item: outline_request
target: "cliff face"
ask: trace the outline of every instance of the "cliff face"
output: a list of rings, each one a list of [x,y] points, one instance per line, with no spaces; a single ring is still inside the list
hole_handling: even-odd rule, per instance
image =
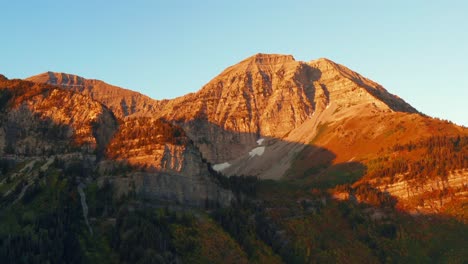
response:
[[[120,193],[125,193],[133,190],[147,197],[199,206],[204,206],[206,202],[214,202],[227,206],[232,198],[232,194],[228,191],[221,189],[210,177],[208,166],[202,159],[201,154],[181,128],[162,120],[148,117],[133,117],[125,120],[108,146],[107,155],[111,160],[136,168],[133,172],[127,173],[126,177],[117,177],[113,180],[117,183]]]
[[[157,101],[139,93],[108,84],[99,80],[88,79],[75,75],[63,73],[47,72],[25,79],[34,82],[55,85],[65,89],[78,92],[106,105],[117,117],[122,118],[132,115],[144,115],[152,113],[160,109],[161,105],[164,105],[164,101]]]
[[[69,92],[57,88],[16,80],[6,81],[1,82],[2,94],[5,99],[2,116],[2,127],[5,147],[10,154],[31,155],[45,155],[49,153],[57,153],[75,146],[85,151],[102,150],[112,136],[117,127],[117,123],[113,114],[101,104],[81,94]]]
[[[409,180],[405,180],[403,175],[397,175],[391,178],[383,177],[376,180],[366,181],[362,181],[356,184],[358,186],[364,182],[373,188],[376,192],[395,199],[397,208],[416,214],[440,214],[451,215],[465,222],[467,218],[463,208],[468,200],[468,169],[450,171],[452,172],[445,176],[439,175],[425,180],[415,179]],[[353,200],[365,203],[369,203],[371,199],[368,194],[350,194],[350,192],[337,191],[332,193],[335,199],[342,200]]]
[[[468,170],[451,171],[447,177],[438,177],[422,182],[416,180],[412,181],[397,180],[396,182],[390,183],[375,183],[376,188],[393,196],[398,198],[401,207],[405,207],[412,211],[427,213],[441,212],[447,206],[456,202],[466,202],[468,199]]]

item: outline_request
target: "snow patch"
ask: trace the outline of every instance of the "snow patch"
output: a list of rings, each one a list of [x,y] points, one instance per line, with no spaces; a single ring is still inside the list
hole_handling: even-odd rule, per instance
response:
[[[264,151],[265,151],[265,147],[263,145],[262,147],[258,147],[253,149],[253,150],[249,152],[250,157],[259,156],[263,155]]]
[[[212,169],[213,168],[215,171],[219,171],[218,172],[223,170],[231,166],[231,164],[227,162],[222,163],[213,165]]]
[[[262,143],[263,143],[265,139],[263,138],[261,138],[256,141],[258,145],[262,145]]]

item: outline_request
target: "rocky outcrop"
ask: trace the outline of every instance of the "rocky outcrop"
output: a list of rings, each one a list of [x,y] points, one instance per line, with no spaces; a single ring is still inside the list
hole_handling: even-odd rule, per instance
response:
[[[461,170],[457,171],[454,171],[445,177],[429,179],[423,182],[416,180],[409,181],[401,180],[397,180],[396,182],[384,184],[376,184],[375,187],[384,192],[396,197],[403,207],[407,207],[414,211],[430,213],[435,213],[440,211],[447,204],[454,201],[467,202],[468,200],[468,170]]]
[[[232,194],[216,185],[208,169],[208,165],[204,162],[200,153],[181,128],[162,120],[145,117],[127,118],[111,141],[107,149],[107,156],[113,160],[133,167],[134,171],[127,174],[127,177],[119,177],[115,179],[120,193],[134,191],[146,197],[169,201],[175,201],[182,204],[200,206],[204,206],[206,202],[228,205],[232,198]]]
[[[354,187],[359,189],[360,185],[365,184],[369,186],[374,193],[396,198],[396,207],[416,214],[421,213],[427,214],[436,213],[444,213],[450,206],[455,204],[457,209],[459,203],[462,205],[468,203],[468,169],[459,170],[453,171],[444,177],[440,176],[423,180],[419,179],[406,180],[404,175],[398,175],[392,178],[384,178],[362,181],[355,184]],[[331,192],[334,199],[341,200],[353,200],[357,202],[369,203],[370,201],[366,198],[366,194],[362,194],[346,191],[335,191]],[[466,222],[466,215],[461,217]]]
[[[2,82],[2,92],[10,98],[6,104],[6,108],[1,116],[2,120],[1,128],[4,142],[6,142],[4,149],[11,154],[28,155],[48,155],[65,151],[77,147],[87,151],[102,150],[112,136],[117,127],[117,123],[113,114],[103,105],[83,95],[48,86],[43,86],[28,82],[15,80]]]
[[[206,170],[206,166],[202,161],[201,155],[181,128],[162,120],[145,117],[129,118],[124,121],[119,128],[118,132],[115,134],[107,148],[107,156],[113,160],[124,162],[132,166],[141,167],[145,167],[161,171],[167,171],[187,175],[199,175],[204,173],[208,174]]]
[[[134,192],[141,197],[153,200],[176,203],[189,206],[204,207],[213,205],[228,206],[234,198],[233,192],[221,188],[209,178],[207,174],[201,175],[193,175],[191,176],[161,171],[135,171],[122,175],[116,174],[113,178],[108,178],[116,187],[117,193],[120,195]]]

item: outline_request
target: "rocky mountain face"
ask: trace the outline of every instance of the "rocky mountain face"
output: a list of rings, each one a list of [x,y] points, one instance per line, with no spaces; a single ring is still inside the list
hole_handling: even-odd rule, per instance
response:
[[[51,72],[28,78],[35,82],[52,84],[90,96],[106,105],[118,117],[125,119],[107,149],[116,160],[124,160],[132,165],[145,167],[160,171],[166,170],[173,174],[194,176],[207,173],[201,160],[205,159],[212,164],[214,169],[226,175],[252,175],[264,179],[297,179],[310,178],[324,180],[344,167],[353,167],[352,171],[363,171],[370,161],[379,156],[381,151],[398,143],[403,144],[436,135],[456,136],[468,134],[467,130],[447,122],[426,117],[397,96],[390,93],[378,84],[343,66],[326,59],[319,59],[308,62],[296,61],[291,55],[257,54],[226,69],[197,92],[171,100],[156,101],[137,93],[94,80],[88,80],[74,75]],[[150,132],[155,122],[163,122],[165,127],[169,124],[183,129],[178,133],[191,143],[178,144],[173,142],[157,143],[162,131]]]
[[[42,83],[54,85],[86,95],[110,108],[115,115],[119,118],[123,118],[132,115],[144,115],[158,110],[164,103],[164,101],[157,101],[150,98],[137,92],[111,85],[99,80],[88,79],[72,74],[51,72],[47,72],[25,79],[37,83]]]
[[[36,155],[60,154],[75,147],[87,152],[103,151],[117,127],[117,123],[113,114],[105,106],[78,93],[69,92],[50,86],[36,84],[19,80],[3,80],[0,84],[2,99],[2,115],[1,141],[5,147],[3,151],[10,154],[31,156]]]
[[[182,129],[161,120],[135,117],[129,117],[120,123],[110,109],[86,95],[59,87],[19,80],[8,80],[4,77],[0,82],[0,154],[12,164],[27,163],[38,164],[56,161],[65,165],[65,169],[75,166],[97,169],[97,174],[101,181],[105,179],[115,183],[119,190],[118,195],[125,194],[131,191],[142,194],[146,197],[166,200],[203,207],[207,200],[227,205],[231,198],[231,193],[219,187],[210,176],[210,173],[198,150],[185,135]],[[32,175],[38,176],[32,166],[24,170]],[[31,177],[28,187],[36,177]],[[15,184],[10,187],[16,188]]]
[[[422,212],[423,213],[443,212],[443,208],[458,202],[462,203],[468,200],[468,188],[466,184],[468,181],[468,170],[455,170],[445,177],[437,177],[423,182],[415,180],[411,181],[401,180],[390,182],[381,181],[380,183],[375,183],[376,186],[380,191],[385,192],[397,198],[401,205],[412,212],[418,213]],[[463,217],[463,212],[456,212]]]
[[[233,195],[221,188],[209,177],[210,173],[207,163],[203,161],[201,154],[181,128],[162,120],[148,117],[135,117],[125,119],[107,147],[106,156],[110,159],[134,168],[143,168],[142,172],[126,173],[126,177],[114,177],[110,180],[116,183],[121,193],[127,193],[132,190],[150,197],[158,199],[203,207],[207,201],[228,205]],[[102,169],[108,168],[108,164],[103,164]]]

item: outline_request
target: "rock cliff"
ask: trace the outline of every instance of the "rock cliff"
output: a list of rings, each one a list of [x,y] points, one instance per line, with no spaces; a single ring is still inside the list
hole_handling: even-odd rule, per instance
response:
[[[117,123],[112,112],[101,104],[81,94],[67,91],[50,86],[17,80],[5,80],[0,85],[2,96],[5,100],[1,116],[3,141],[5,146],[4,151],[14,154],[23,155],[45,155],[62,152],[66,150],[70,151],[75,147],[87,152],[103,150],[117,128]]]
[[[210,174],[207,163],[203,161],[201,154],[181,128],[161,120],[148,117],[133,117],[125,120],[108,146],[107,155],[111,160],[128,165],[137,169],[126,174],[126,177],[114,177],[120,192],[125,193],[132,191],[142,194],[147,197],[199,206],[204,206],[206,202],[217,203],[223,205],[228,205],[233,197],[231,193],[217,186]]]

